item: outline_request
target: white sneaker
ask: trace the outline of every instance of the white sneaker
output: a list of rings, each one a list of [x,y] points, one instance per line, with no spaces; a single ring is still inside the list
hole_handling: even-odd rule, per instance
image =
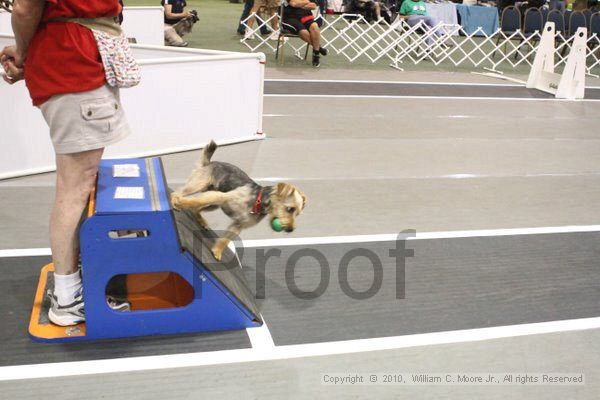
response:
[[[253,33],[253,32],[248,29],[247,29],[244,35],[244,40],[253,40],[255,37]]]
[[[85,321],[84,305],[82,292],[78,294],[73,303],[65,306],[60,306],[56,297],[51,290],[48,290],[47,295],[52,303],[48,313],[49,320],[56,325],[63,326],[72,326]]]
[[[129,301],[120,299],[113,296],[107,295],[106,298],[107,303],[109,307],[110,308],[115,311],[120,312],[127,312],[131,311],[131,304]]]
[[[268,38],[268,40],[274,41],[278,41],[279,37],[279,32],[277,31],[273,32],[272,32]]]

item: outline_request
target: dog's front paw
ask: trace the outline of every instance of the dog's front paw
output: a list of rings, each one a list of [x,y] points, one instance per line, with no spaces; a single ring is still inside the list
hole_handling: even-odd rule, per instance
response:
[[[171,204],[173,209],[179,211],[181,210],[181,206],[180,201],[181,197],[177,194],[176,193],[172,193],[171,196]]]

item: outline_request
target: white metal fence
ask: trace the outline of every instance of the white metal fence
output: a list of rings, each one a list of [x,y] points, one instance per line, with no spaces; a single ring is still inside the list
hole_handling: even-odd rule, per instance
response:
[[[406,63],[419,64],[424,61],[438,65],[444,63],[449,63],[455,66],[481,68],[496,71],[503,67],[531,66],[541,35],[538,31],[528,34],[518,31],[508,35],[499,29],[490,36],[481,28],[469,34],[459,25],[452,25],[441,23],[432,29],[421,23],[411,27],[402,19],[397,19],[390,24],[384,21],[377,23],[368,23],[362,15],[343,14],[323,18],[323,23],[321,27],[322,45],[352,62],[360,58],[365,58],[374,63],[382,59],[387,60],[391,66],[401,70],[401,64]],[[254,35],[254,39],[245,39],[240,40],[252,51],[276,52],[277,43],[259,34],[261,26],[271,26],[271,18],[264,20],[256,15],[256,23],[249,29],[247,25],[248,17],[243,23]],[[595,34],[588,37],[588,50],[586,56],[586,74],[596,76],[600,73],[600,38]],[[574,39],[557,31],[555,39],[555,62],[557,67],[564,65]],[[304,51],[306,44],[297,40],[288,40],[281,45],[289,46],[299,58]],[[446,32],[442,37],[434,33],[439,30]]]

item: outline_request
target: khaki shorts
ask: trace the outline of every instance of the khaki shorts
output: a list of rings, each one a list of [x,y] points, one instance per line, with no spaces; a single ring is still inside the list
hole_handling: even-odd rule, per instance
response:
[[[264,7],[268,9],[279,8],[281,4],[281,0],[255,0],[255,6],[260,5],[258,6]]]
[[[118,89],[105,85],[97,89],[85,92],[56,95],[51,98],[40,106],[43,115],[50,129],[50,134],[56,154],[64,154],[75,153],[103,148],[120,140],[129,135],[130,130],[121,106]]]

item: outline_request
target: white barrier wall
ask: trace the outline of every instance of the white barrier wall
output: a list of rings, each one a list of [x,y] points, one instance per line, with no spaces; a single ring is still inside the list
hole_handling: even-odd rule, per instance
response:
[[[135,38],[138,44],[157,45],[164,45],[164,12],[162,7],[124,7],[123,14],[124,17],[122,27],[125,33],[128,38]],[[10,19],[10,13],[0,9],[0,33],[11,34],[12,30]]]
[[[12,33],[12,29],[10,15],[12,15],[4,10],[0,9],[0,33],[5,33],[7,34]]]
[[[134,52],[142,68],[142,83],[134,88],[121,90],[121,96],[123,105],[133,132],[131,136],[107,149],[106,157],[130,157],[154,155],[200,148],[212,139],[221,144],[238,142],[263,138],[262,131],[262,119],[264,68],[264,57],[262,53],[250,54],[151,46],[133,45]],[[0,179],[54,170],[54,156],[46,125],[39,110],[33,107],[25,86],[22,81],[12,86],[0,81]],[[6,35],[0,35],[0,48],[13,42],[12,38]]]
[[[137,44],[160,45],[164,45],[164,14],[163,7],[124,7],[122,28],[128,38],[132,38],[136,39]]]

